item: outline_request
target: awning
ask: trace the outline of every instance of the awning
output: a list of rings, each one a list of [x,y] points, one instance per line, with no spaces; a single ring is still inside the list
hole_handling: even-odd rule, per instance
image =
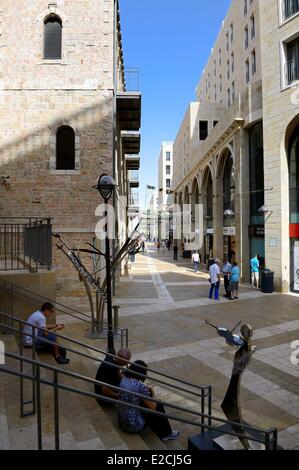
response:
[[[137,92],[117,92],[117,116],[120,127],[121,130],[136,131],[140,130],[141,122],[141,93]]]
[[[140,137],[140,133],[135,131],[129,132],[131,131],[122,131],[121,133],[121,137],[123,148],[123,153],[126,154],[139,154],[140,150],[140,142],[141,138]]]
[[[135,155],[125,155],[126,169],[129,170],[139,170],[140,168],[140,157]]]

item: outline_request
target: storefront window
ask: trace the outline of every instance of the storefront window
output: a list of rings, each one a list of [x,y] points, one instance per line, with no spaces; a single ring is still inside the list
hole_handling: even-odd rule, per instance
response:
[[[235,173],[233,157],[230,152],[226,159],[223,178],[223,211],[230,209],[235,215]],[[224,226],[228,227],[229,226],[235,226],[235,217],[229,219],[224,216]]]
[[[264,168],[263,145],[263,132],[262,123],[258,123],[250,129],[249,133],[250,153],[250,204],[251,224],[255,225],[258,224],[264,224],[264,217],[259,215],[258,212],[259,208],[264,205]]]

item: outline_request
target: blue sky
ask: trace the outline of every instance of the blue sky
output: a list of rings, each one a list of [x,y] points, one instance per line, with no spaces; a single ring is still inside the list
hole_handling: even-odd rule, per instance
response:
[[[189,102],[195,100],[195,88],[206,64],[222,23],[230,4],[232,0],[213,0],[209,2],[202,0],[120,0],[121,26],[122,26],[125,67],[137,67],[140,71],[140,90],[142,94],[141,164],[140,175],[140,204],[143,209],[145,201],[145,188],[147,184],[157,186],[157,165],[160,147],[162,141],[174,140]],[[150,196],[148,192],[147,203]]]

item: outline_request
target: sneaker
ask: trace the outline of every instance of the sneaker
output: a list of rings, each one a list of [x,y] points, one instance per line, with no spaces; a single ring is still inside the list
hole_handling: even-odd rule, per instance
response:
[[[171,440],[173,440],[177,439],[180,434],[180,432],[178,431],[171,431],[173,432],[169,435],[161,439],[164,442]]]
[[[229,297],[228,300],[232,301],[233,300],[236,298]]]
[[[71,361],[70,360],[61,356],[57,357],[59,358],[55,358],[57,363],[60,364],[67,364]]]
[[[238,300],[239,298],[238,297],[234,297],[234,299]]]

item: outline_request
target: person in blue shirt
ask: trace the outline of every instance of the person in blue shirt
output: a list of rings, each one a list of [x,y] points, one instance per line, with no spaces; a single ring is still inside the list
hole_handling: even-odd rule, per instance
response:
[[[234,262],[231,271],[230,281],[231,283],[231,297],[228,299],[231,300],[238,299],[239,284],[240,276],[240,269],[238,266],[237,262]]]
[[[257,289],[259,286],[259,269],[260,265],[259,262],[258,255],[255,255],[250,261],[251,274],[251,278],[252,288],[256,287]]]

